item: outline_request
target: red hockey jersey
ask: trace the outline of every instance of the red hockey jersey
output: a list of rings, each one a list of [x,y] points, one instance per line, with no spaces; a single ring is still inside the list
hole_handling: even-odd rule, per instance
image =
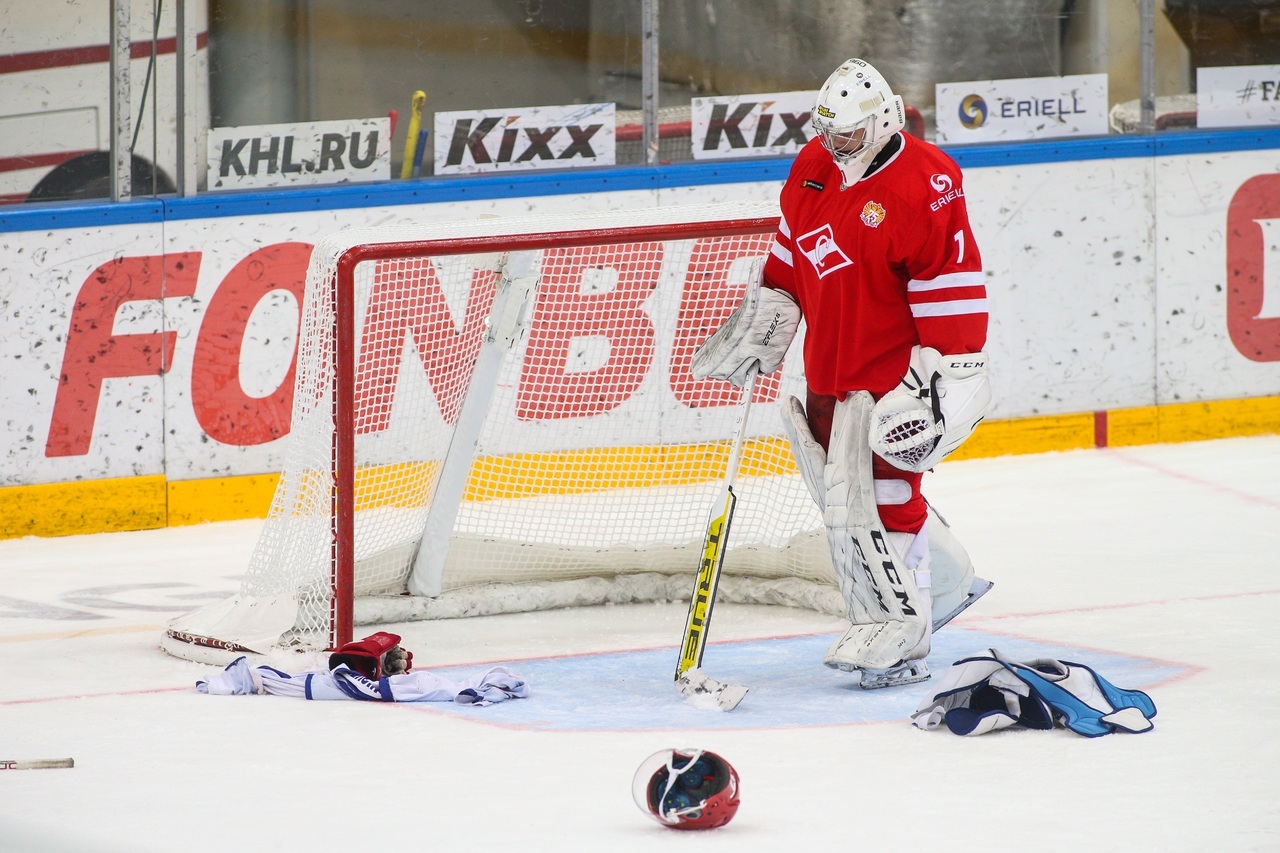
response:
[[[959,168],[943,151],[923,140],[900,134],[903,144],[885,165],[842,192],[841,174],[818,139],[811,140],[797,156],[780,196],[782,220],[765,267],[765,284],[785,291],[798,301],[806,322],[804,359],[809,388],[816,393],[843,397],[848,392],[867,389],[877,398],[896,386],[908,367],[912,346],[918,343],[949,353],[981,351],[987,339],[987,304],[981,258],[970,227]]]

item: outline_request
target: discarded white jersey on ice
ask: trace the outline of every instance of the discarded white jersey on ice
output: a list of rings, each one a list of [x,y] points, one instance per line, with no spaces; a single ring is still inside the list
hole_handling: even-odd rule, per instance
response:
[[[373,679],[364,677],[344,664],[332,670],[318,670],[292,675],[266,665],[251,666],[243,655],[228,665],[222,673],[196,683],[197,691],[214,695],[233,695],[266,694],[290,696],[312,700],[350,700],[396,702],[452,702],[460,704],[488,705],[514,698],[527,698],[531,693],[524,679],[501,666],[495,666],[463,679],[450,679],[428,671],[416,671]]]

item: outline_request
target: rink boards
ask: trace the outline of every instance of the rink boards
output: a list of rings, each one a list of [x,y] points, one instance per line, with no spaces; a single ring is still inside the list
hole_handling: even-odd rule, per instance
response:
[[[495,180],[455,179],[314,191],[231,195],[58,209],[13,210],[0,216],[0,258],[6,271],[5,382],[0,385],[5,453],[0,473],[1,536],[131,529],[263,515],[270,498],[289,432],[279,405],[294,353],[300,281],[310,246],[326,234],[350,227],[415,221],[775,198],[789,161],[762,160]],[[1265,130],[949,150],[966,170],[965,196],[988,276],[995,405],[988,421],[961,452],[966,457],[1275,432],[1280,413],[1280,131]],[[239,400],[255,403],[260,416],[236,422],[211,417]]]

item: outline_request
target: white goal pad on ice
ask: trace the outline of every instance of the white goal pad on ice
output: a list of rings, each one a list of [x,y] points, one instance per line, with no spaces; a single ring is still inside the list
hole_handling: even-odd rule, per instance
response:
[[[779,214],[774,204],[739,203],[508,219],[497,218],[344,232],[317,244],[308,269],[287,460],[267,519],[237,596],[172,621],[162,644],[180,657],[223,663],[238,653],[326,649],[351,639],[354,625],[490,614],[596,603],[686,599],[691,591],[709,508],[723,480],[741,391],[722,381],[693,379],[688,366],[693,352],[736,307],[745,289],[752,260],[768,253]],[[778,413],[789,395],[805,396],[799,340],[781,370],[758,381],[736,491],[739,497],[720,600],[778,603],[843,613],[818,512],[796,470]]]

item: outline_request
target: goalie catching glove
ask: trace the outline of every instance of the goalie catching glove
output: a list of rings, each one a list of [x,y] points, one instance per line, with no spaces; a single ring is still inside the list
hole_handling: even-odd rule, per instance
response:
[[[992,398],[987,372],[987,357],[983,352],[942,356],[935,348],[916,346],[912,352],[911,363],[899,386],[880,399],[874,406],[869,441],[874,452],[899,469],[920,473],[930,469],[961,445],[972,433],[984,416]]]
[[[412,653],[399,645],[401,637],[393,633],[378,632],[368,637],[342,645],[330,655],[328,667],[331,671],[344,664],[359,674],[371,679],[410,672],[412,665]]]
[[[726,380],[739,387],[745,385],[750,368],[758,362],[761,375],[771,373],[779,367],[797,331],[801,317],[800,308],[790,296],[777,289],[752,285],[738,307],[728,319],[694,354],[691,365],[692,374],[699,379],[712,378]],[[761,261],[756,261],[752,269],[753,283],[759,280]]]

